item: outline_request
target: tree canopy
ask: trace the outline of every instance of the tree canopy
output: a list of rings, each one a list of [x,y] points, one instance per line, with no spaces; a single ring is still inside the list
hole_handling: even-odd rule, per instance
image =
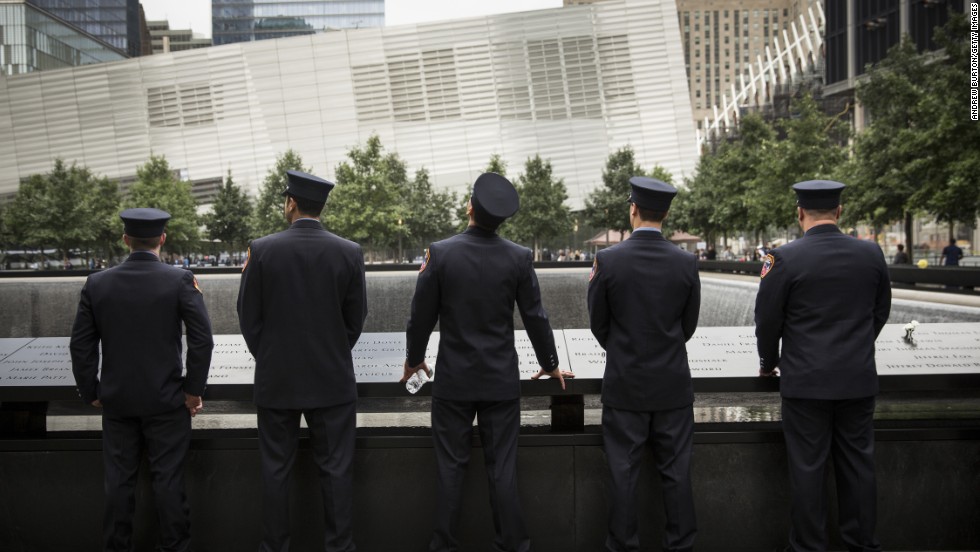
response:
[[[73,163],[69,166],[57,158],[51,172],[44,175],[31,175],[20,187],[13,201],[8,207],[4,217],[9,242],[41,250],[51,248],[56,249],[60,258],[66,260],[72,256],[72,252],[109,251],[122,235],[122,223],[118,217],[120,200],[117,185],[103,177],[95,177],[88,168]]]
[[[968,24],[963,14],[953,14],[944,28],[938,30],[935,41],[943,48],[938,52],[918,53],[916,46],[906,35],[880,62],[867,68],[867,79],[858,86],[856,93],[868,114],[869,124],[855,139],[853,161],[847,164],[846,173],[855,189],[848,196],[851,219],[866,221],[877,227],[899,220],[905,221],[907,251],[913,253],[911,219],[915,213],[928,213],[939,221],[974,224],[980,209],[980,187],[977,183],[980,155],[976,145],[980,140],[980,127],[968,118],[970,61]]]
[[[336,169],[337,185],[328,200],[325,218],[327,227],[339,235],[364,245],[369,251],[375,253],[397,243],[399,236],[405,236],[408,228],[403,225],[408,211],[402,202],[408,183],[406,163],[395,153],[386,153],[379,137],[372,134],[363,147],[355,146],[348,151],[347,160],[340,163]]]
[[[554,177],[550,160],[544,160],[538,155],[526,159],[523,173],[519,177],[515,187],[520,198],[520,208],[516,214],[501,226],[500,233],[504,236],[515,241],[531,245],[536,259],[540,258],[540,247],[543,242],[566,235],[572,230],[573,224],[570,210],[564,203],[567,198],[567,192],[562,179]]]
[[[455,210],[458,200],[456,194],[448,191],[435,191],[430,183],[428,170],[421,168],[416,171],[413,179],[405,186],[403,196],[404,214],[403,223],[405,234],[418,253],[432,242],[450,235],[456,230],[456,215]]]
[[[289,225],[283,214],[284,200],[282,193],[287,187],[288,181],[287,170],[293,170],[310,173],[311,169],[304,167],[301,156],[292,149],[288,150],[277,157],[275,166],[269,170],[263,181],[254,205],[254,213],[252,219],[252,237],[259,237],[279,232],[286,229]]]
[[[630,188],[629,179],[634,176],[647,176],[641,167],[636,161],[633,149],[629,146],[624,146],[609,155],[602,173],[603,186],[592,191],[586,199],[585,204],[585,219],[588,225],[598,228],[604,228],[620,232],[621,236],[631,229],[626,201],[630,194]]]
[[[178,180],[165,157],[152,155],[150,159],[142,166],[137,169],[137,181],[129,190],[129,197],[126,202],[126,208],[150,207],[164,210],[171,215],[166,230],[167,238],[165,247],[171,251],[186,254],[200,249],[200,221],[196,211],[196,202],[192,195],[190,183]]]
[[[222,242],[224,248],[230,252],[243,251],[247,245],[251,236],[250,220],[252,212],[252,205],[250,199],[240,186],[234,183],[230,169],[225,180],[219,191],[209,212],[204,215],[204,222],[210,239]]]

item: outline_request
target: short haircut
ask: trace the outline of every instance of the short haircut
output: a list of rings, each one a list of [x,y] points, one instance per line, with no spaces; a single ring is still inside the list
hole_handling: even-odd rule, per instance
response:
[[[149,237],[137,237],[129,236],[132,249],[137,250],[152,250],[158,247],[161,243],[162,235],[161,236]]]
[[[663,221],[667,215],[667,211],[659,211],[640,207],[637,205],[638,214],[641,221],[658,223]]]
[[[904,245],[902,244],[897,244],[897,247],[899,251],[903,251],[904,249]]]
[[[318,202],[290,194],[286,194],[296,202],[298,211],[302,214],[307,215],[311,215],[316,217],[320,216],[325,205],[325,202]]]
[[[835,218],[837,215],[837,208],[839,207],[835,207],[831,209],[803,209],[804,213],[810,218],[819,219]]]

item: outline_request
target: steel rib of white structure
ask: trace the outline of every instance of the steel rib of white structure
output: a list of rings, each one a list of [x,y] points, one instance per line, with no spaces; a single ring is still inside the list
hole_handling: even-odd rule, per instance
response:
[[[748,106],[759,107],[773,103],[773,86],[794,83],[803,75],[817,67],[823,43],[822,36],[825,18],[821,3],[816,3],[816,16],[812,8],[808,9],[809,21],[804,13],[799,16],[799,28],[804,31],[801,36],[796,22],[791,22],[792,42],[786,28],[782,30],[783,37],[782,48],[778,36],[773,37],[772,49],[767,45],[765,49],[765,62],[762,55],[757,55],[755,69],[750,63],[747,67],[749,77],[747,82],[744,73],[740,76],[740,87],[737,91],[733,83],[730,93],[723,93],[721,105],[713,105],[714,119],[704,118],[704,133],[696,129],[698,153],[707,140],[722,136],[737,125],[740,108]],[[774,58],[771,54],[773,50],[777,53]]]

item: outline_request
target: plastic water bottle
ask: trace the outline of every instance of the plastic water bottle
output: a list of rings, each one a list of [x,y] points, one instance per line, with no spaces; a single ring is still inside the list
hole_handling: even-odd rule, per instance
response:
[[[426,375],[425,370],[418,370],[407,380],[405,385],[407,390],[410,394],[416,394],[429,379]]]

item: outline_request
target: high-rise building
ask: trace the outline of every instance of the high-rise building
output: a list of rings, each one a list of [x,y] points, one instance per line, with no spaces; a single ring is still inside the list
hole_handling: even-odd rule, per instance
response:
[[[828,94],[853,91],[857,78],[865,72],[867,65],[875,63],[886,56],[888,49],[900,42],[902,36],[907,34],[915,43],[919,51],[934,50],[937,46],[934,41],[935,29],[948,22],[950,10],[962,13],[964,9],[964,0],[826,0],[826,81]]]
[[[125,59],[125,52],[112,46],[81,29],[23,0],[6,0],[0,3],[0,76],[17,75],[39,71],[72,67]]]
[[[212,46],[211,38],[194,37],[192,29],[171,29],[168,21],[147,21],[152,47],[152,53],[156,54],[181,51]]]
[[[28,2],[43,9],[52,15],[79,28],[132,57],[136,57],[144,54],[142,42],[141,24],[145,26],[145,21],[139,0],[27,0]]]
[[[721,105],[723,95],[729,93],[733,84],[739,86],[741,74],[747,74],[749,66],[755,63],[759,56],[765,58],[766,48],[795,17],[794,0],[678,0],[677,7],[693,114],[698,128],[703,130],[703,121],[713,116],[715,106]]]
[[[774,38],[781,38],[784,30],[789,31],[792,38],[791,23],[796,21],[820,0],[677,0],[677,12],[685,61],[686,73],[692,109],[697,128],[703,130],[705,119],[714,118],[715,106],[721,106],[725,94],[731,99],[733,86],[740,89],[743,76],[749,78],[749,65],[756,67],[758,58],[766,59],[766,47],[772,48]],[[601,0],[563,0],[566,6],[594,3]]]
[[[384,26],[384,0],[212,0],[212,37],[215,45],[245,42],[302,35],[340,29],[376,27]]]

